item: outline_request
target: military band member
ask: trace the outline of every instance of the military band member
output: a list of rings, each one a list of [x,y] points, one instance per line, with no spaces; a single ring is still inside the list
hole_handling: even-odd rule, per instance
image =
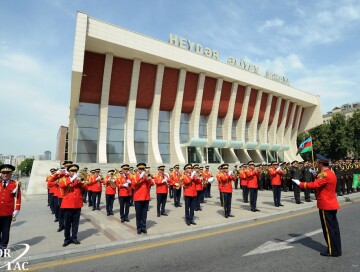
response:
[[[293,179],[302,180],[301,169],[300,171],[298,161],[294,160],[296,161],[292,161],[291,166],[289,170],[291,179]],[[293,189],[295,201],[296,204],[302,204],[304,203],[300,201],[300,188],[298,185],[294,184],[293,187]]]
[[[94,176],[95,176],[95,170],[91,170],[89,175],[88,176],[87,183],[88,183],[87,187],[88,197],[88,207],[92,207],[93,205],[92,200],[93,196],[92,198],[92,192],[93,194],[92,189],[93,185],[90,185],[91,181],[92,181]]]
[[[321,172],[317,176],[314,182],[300,182],[299,180],[293,179],[294,182],[303,189],[315,189],[317,192],[317,206],[319,210],[319,214],[324,236],[329,249],[325,252],[321,252],[320,255],[324,256],[337,257],[342,255],[340,231],[337,216],[337,211],[340,207],[337,200],[335,192],[336,188],[336,176],[334,172],[329,169],[329,160],[321,155],[320,154],[316,154],[318,168]]]
[[[0,166],[1,177],[0,190],[0,196],[1,200],[0,205],[0,253],[3,254],[5,248],[7,248],[10,237],[10,233],[11,223],[15,219],[19,212],[21,207],[21,183],[10,179],[15,168],[13,165],[8,164],[4,164]]]
[[[186,223],[189,227],[191,224],[196,225],[195,221],[194,220],[194,212],[196,205],[196,194],[197,196],[196,185],[197,179],[196,175],[196,171],[192,171],[192,165],[189,163],[184,166],[184,175],[182,175],[182,179],[184,191],[185,207],[185,217]]]
[[[223,194],[221,188],[221,184],[218,179],[218,175],[220,174],[221,166],[221,164],[218,168],[219,171],[216,176],[216,179],[218,183],[218,187],[220,200],[221,207],[224,207],[223,199],[224,200]]]
[[[201,204],[206,203],[205,198],[205,193],[207,185],[207,181],[205,180],[203,176],[204,168],[205,167],[201,166],[199,167],[199,171],[201,182],[202,188],[203,188],[200,195],[200,202],[198,205],[199,208],[200,206],[200,204],[201,202]]]
[[[243,202],[246,203],[248,203],[248,196],[249,192],[248,187],[248,182],[246,174],[247,168],[246,164],[242,164],[241,167],[241,169],[239,173],[240,181],[240,185],[242,189]],[[252,162],[251,160],[249,163]]]
[[[235,165],[233,171],[233,176],[236,178],[234,182],[234,186],[236,190],[238,189],[239,179],[239,171],[237,167],[237,165]]]
[[[131,166],[129,166],[129,168],[128,172],[129,178],[130,180],[134,180],[138,170]],[[131,185],[131,187],[132,193],[130,197],[130,206],[134,206],[133,205],[134,189],[132,187]]]
[[[196,173],[196,177],[198,181],[198,182],[194,183],[196,184],[196,193],[197,191],[196,200],[195,211],[202,211],[202,207],[200,206],[201,200],[201,196],[203,192],[202,174],[201,174],[199,165],[198,164],[194,164],[196,165],[193,165],[193,169]]]
[[[103,179],[100,172],[101,171],[98,167],[96,170],[95,168],[95,173],[90,180],[89,184],[90,184],[92,192],[92,204],[93,206],[92,211],[99,210],[101,210],[100,205],[102,190],[102,185]]]
[[[133,190],[130,184],[134,181],[133,180],[129,173],[129,164],[125,164],[121,166],[122,171],[116,179],[116,185],[118,188],[118,196],[120,207],[120,219],[122,223],[127,222],[129,222],[129,217],[130,201],[133,194]]]
[[[65,236],[63,247],[67,246],[71,243],[80,244],[77,238],[81,209],[83,205],[82,188],[86,186],[86,181],[81,181],[77,174],[78,169],[79,171],[79,165],[73,164],[67,167],[68,175],[62,178],[59,182],[59,186],[63,194],[63,199],[61,207],[64,211],[65,224],[64,238]]]
[[[231,210],[232,190],[232,183],[235,179],[235,178],[230,171],[230,173],[228,173],[228,169],[229,165],[227,164],[224,164],[220,165],[220,172],[217,176],[217,179],[220,184],[221,191],[223,196],[224,214],[225,218],[232,217]]]
[[[169,184],[168,189],[169,193],[169,197],[171,200],[174,196],[174,188],[172,182],[171,178],[170,180],[169,178]],[[168,176],[170,177],[174,170],[173,168],[169,168],[169,172]]]
[[[114,176],[114,174],[115,170],[109,170],[108,173],[103,182],[104,186],[106,186],[105,192],[106,202],[106,208],[107,216],[114,215],[113,210],[113,204],[115,199],[116,189],[116,182]]]
[[[86,187],[88,186],[84,186],[82,189],[83,201],[83,203],[87,203],[87,199],[88,193]],[[88,169],[89,168],[85,167],[83,169],[83,174],[87,176],[86,177],[88,176]],[[86,180],[87,182],[87,179]]]
[[[206,188],[204,192],[205,198],[212,198],[211,194],[211,190],[212,180],[210,183],[209,179],[213,177],[213,176],[210,170],[208,165],[206,165],[202,175],[204,177],[202,178],[206,180]]]
[[[165,209],[166,202],[167,200],[167,196],[169,184],[169,176],[164,173],[165,169],[165,165],[162,165],[158,167],[158,172],[154,177],[154,181],[156,186],[157,202],[157,217],[160,217],[160,215],[167,216]]]
[[[178,164],[174,166],[174,170],[173,173],[170,174],[170,183],[171,183],[173,187],[174,197],[174,206],[177,207],[182,207],[182,206],[180,202],[181,196],[181,192],[182,182],[181,177],[182,175],[179,169],[179,165]]]
[[[55,186],[54,182],[51,182],[51,177],[55,174],[56,170],[55,168],[51,168],[50,171],[50,175],[47,176],[46,179],[48,191],[48,201],[52,214],[55,214],[54,199],[54,186]]]
[[[285,175],[284,174],[284,173],[281,169],[276,161],[275,161],[271,163],[271,167],[269,170],[269,174],[271,178],[271,183],[273,190],[274,205],[277,207],[282,206],[283,206],[281,203],[281,176]]]
[[[314,172],[314,169],[311,168],[311,163],[307,161],[303,164],[302,171],[302,181],[305,182],[310,182],[314,181],[314,174],[311,172]],[[305,201],[307,202],[311,202],[310,193],[311,193],[311,189],[304,189]]]
[[[146,226],[147,214],[150,198],[150,189],[154,184],[150,174],[145,173],[146,163],[138,163],[137,166],[138,171],[132,183],[132,186],[134,190],[134,195],[133,197],[135,205],[136,215],[137,234],[145,233],[146,235],[147,231]]]
[[[256,169],[253,161],[252,161],[248,163],[248,170],[246,171],[245,172],[247,180],[247,186],[249,190],[250,194],[250,204],[251,210],[252,212],[256,212],[261,211],[257,209],[257,203],[258,187],[258,183],[259,173]]]

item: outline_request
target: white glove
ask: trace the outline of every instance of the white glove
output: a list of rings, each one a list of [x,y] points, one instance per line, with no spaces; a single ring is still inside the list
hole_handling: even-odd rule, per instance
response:
[[[317,174],[317,173],[314,169],[310,168],[309,171],[313,174],[314,178]]]
[[[140,178],[143,178],[145,176],[145,172],[144,171],[140,174]]]
[[[175,186],[179,186],[179,183],[175,183]]]
[[[123,187],[128,187],[129,185],[129,183],[123,183]]]
[[[15,217],[19,214],[19,210],[14,210],[12,217],[15,218],[17,218]]]
[[[297,179],[292,179],[292,180],[296,185],[300,186],[300,181]]]
[[[100,176],[95,179],[98,181],[100,181],[101,180]]]
[[[191,175],[191,179],[192,178],[197,175],[196,171],[193,171]]]
[[[233,171],[229,170],[231,171],[228,171],[228,175],[232,175]]]
[[[167,179],[165,178],[166,179],[162,180],[162,183],[167,183]]]
[[[131,180],[127,179],[126,182],[129,184],[131,184]]]
[[[75,173],[71,179],[70,177],[71,182],[75,182],[73,181],[79,176],[76,174]]]
[[[275,170],[277,171],[281,171],[281,167],[280,166]]]

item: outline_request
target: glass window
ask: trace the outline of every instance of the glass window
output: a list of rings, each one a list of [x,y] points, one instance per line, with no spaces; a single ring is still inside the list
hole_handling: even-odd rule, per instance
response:
[[[99,119],[98,116],[81,115],[77,115],[76,120],[78,128],[79,127],[88,127],[97,128],[98,126]]]
[[[79,107],[76,110],[76,115],[93,115],[98,116],[99,114],[100,105],[99,104],[85,103],[79,103]]]
[[[158,140],[159,144],[164,143],[170,143],[170,133],[159,132],[158,135]]]
[[[170,112],[166,111],[159,111],[159,120],[162,121],[169,121],[170,119]]]
[[[223,118],[218,118],[217,121],[216,134],[216,138],[219,139],[223,139],[222,127],[223,125]]]
[[[108,128],[107,136],[107,140],[108,142],[119,141],[124,141],[124,130],[109,130]]]
[[[88,153],[86,154],[78,153],[77,156],[77,160],[78,162],[87,163],[93,163],[97,161],[97,154],[92,154]]]
[[[159,148],[160,152],[161,155],[166,154],[170,154],[170,144],[159,144]]]
[[[148,160],[147,155],[140,154],[136,154],[136,159],[138,163],[143,162],[145,162],[145,164]]]
[[[135,142],[134,144],[136,156],[139,154],[142,154],[147,155],[148,149],[148,143]]]
[[[115,106],[109,105],[108,110],[108,117],[120,117],[125,118],[126,114],[126,107],[120,106]]]
[[[90,141],[82,140],[78,140],[77,145],[77,152],[80,153],[87,153],[91,154],[92,153],[97,154],[97,141]],[[81,162],[83,161],[79,160],[77,161]]]
[[[236,126],[238,121],[237,120],[233,120],[232,125],[232,129],[231,134],[232,140],[236,140]]]
[[[123,118],[108,117],[108,129],[124,129],[125,119]]]
[[[170,130],[170,122],[159,121],[159,129],[158,127],[159,132],[169,132]]]
[[[124,152],[124,142],[122,141],[118,141],[120,142],[108,142],[107,145],[107,153],[110,154],[120,153],[123,154]]]
[[[136,119],[135,122],[135,131],[148,131],[148,121],[146,120],[142,120]]]
[[[122,163],[123,161],[123,154],[107,154],[108,163]]]
[[[135,119],[140,120],[148,120],[148,114],[149,110],[148,109],[136,108],[135,113]]]
[[[180,143],[185,143],[189,142],[190,138],[189,140],[189,134],[180,134]]]
[[[96,128],[85,128],[79,127],[78,130],[77,139],[80,140],[90,140],[97,141],[98,139],[98,129]]]
[[[134,138],[135,143],[138,142],[145,143],[143,142],[147,143],[148,141],[148,132],[146,131],[135,131]]]
[[[161,154],[161,157],[164,163],[170,163],[170,155],[165,155]]]

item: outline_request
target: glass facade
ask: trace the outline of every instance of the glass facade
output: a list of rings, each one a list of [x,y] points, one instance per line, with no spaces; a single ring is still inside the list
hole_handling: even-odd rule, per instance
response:
[[[75,113],[74,133],[73,144],[73,159],[78,162],[93,163],[97,161],[97,155],[98,133],[99,114],[100,104],[80,103]]]
[[[245,128],[245,141],[248,142],[249,140],[249,135],[248,130],[250,123],[246,123]]]
[[[149,110],[140,108],[136,108],[135,113],[135,120],[134,139],[134,143],[135,151],[137,162],[147,162],[148,160],[148,133],[149,127],[148,129],[149,119]]]
[[[216,134],[216,139],[223,139],[223,132],[222,130],[224,118],[217,118]]]
[[[199,124],[199,138],[207,138],[207,126],[208,116],[202,116],[201,114]]]
[[[126,107],[120,106],[109,106],[108,111],[107,137],[107,159],[108,163],[119,163],[124,161],[124,128],[126,111]]]
[[[166,111],[160,111],[159,113],[158,132],[158,136],[159,148],[162,160],[165,163],[170,163],[170,112]]]
[[[181,113],[180,126],[180,143],[185,143],[189,142],[190,138],[189,135],[189,128],[190,114],[185,113]]]
[[[231,135],[232,140],[236,140],[236,128],[238,120],[233,120],[232,124],[232,128]]]

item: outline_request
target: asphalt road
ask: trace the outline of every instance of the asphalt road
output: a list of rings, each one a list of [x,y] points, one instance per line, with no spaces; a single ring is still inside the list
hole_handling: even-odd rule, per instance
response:
[[[33,269],[44,271],[132,271],[248,271],[346,271],[360,271],[360,202],[345,203],[338,213],[342,242],[343,256],[338,258],[324,257],[320,256],[318,252],[327,250],[321,228],[318,210],[313,210],[281,216],[248,224],[237,225],[205,233],[200,233],[190,236],[172,238],[109,252],[100,253],[97,255],[77,257],[76,259],[46,264],[37,264]],[[308,237],[301,236],[308,233]],[[263,247],[266,242],[267,247]]]

